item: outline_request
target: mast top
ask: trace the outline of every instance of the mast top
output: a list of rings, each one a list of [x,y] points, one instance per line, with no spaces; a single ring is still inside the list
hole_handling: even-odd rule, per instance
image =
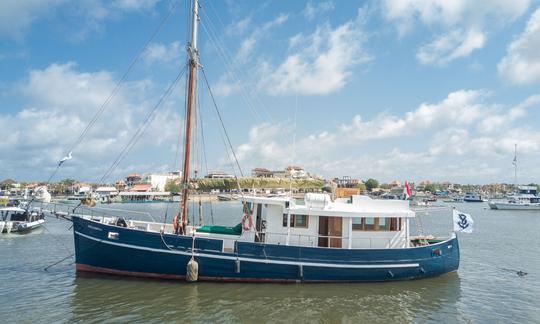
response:
[[[198,40],[197,42],[198,36],[198,27],[199,17],[198,13],[199,7],[199,0],[192,0],[191,21],[191,35],[190,40],[188,44],[188,51],[190,59],[193,63],[198,63],[198,51],[197,46]]]

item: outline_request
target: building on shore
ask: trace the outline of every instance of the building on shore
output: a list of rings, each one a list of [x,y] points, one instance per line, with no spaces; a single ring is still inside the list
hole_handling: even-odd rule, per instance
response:
[[[175,172],[171,172],[159,174],[158,173],[145,175],[142,180],[141,183],[151,184],[151,191],[159,191],[161,192],[165,191],[165,187],[167,182],[171,181],[176,182],[180,181],[181,177],[180,173],[177,171],[173,171]]]
[[[300,166],[289,166],[282,170],[270,170],[266,168],[254,168],[252,171],[252,177],[259,178],[281,178],[304,179],[312,179],[313,177]]]
[[[142,178],[140,174],[134,173],[130,174],[126,177],[125,185],[128,187],[131,187],[136,184],[140,182],[141,182]]]
[[[343,176],[340,178],[335,178],[334,181],[337,184],[338,188],[353,188],[357,186],[361,183],[362,183],[360,180],[352,178],[349,176]]]
[[[274,176],[273,172],[268,169],[264,168],[254,168],[252,171],[252,177],[261,178],[270,178],[274,177]]]
[[[231,174],[220,171],[215,171],[206,175],[205,178],[216,179],[220,179],[235,178],[235,176]]]
[[[95,193],[96,193],[102,196],[114,196],[118,195],[119,192],[116,187],[107,186],[105,187],[100,187],[96,188]]]

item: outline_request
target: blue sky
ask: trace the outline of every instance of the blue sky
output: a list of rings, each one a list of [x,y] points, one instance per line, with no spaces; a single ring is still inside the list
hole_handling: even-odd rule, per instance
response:
[[[199,47],[202,61],[244,173],[255,167],[281,169],[290,164],[303,165],[308,171],[328,177],[348,175],[365,179],[372,176],[383,181],[401,180],[418,181],[426,179],[467,183],[513,182],[513,144],[518,144],[519,182],[540,182],[540,90],[540,3],[532,0],[452,1],[400,0],[366,1],[201,1]],[[46,179],[111,92],[157,26],[177,2],[172,14],[145,50],[117,94],[55,178],[71,177],[98,182],[184,65],[185,59],[187,1],[151,0],[27,0],[5,0],[0,3],[0,146],[0,178],[14,178],[22,181]],[[183,80],[155,115],[138,142],[106,180],[112,182],[130,172],[164,171],[179,168],[176,146],[182,129],[184,95]],[[194,165],[202,172],[218,170],[232,172],[208,92],[201,82],[200,106],[208,168],[203,164],[201,139],[197,143]]]

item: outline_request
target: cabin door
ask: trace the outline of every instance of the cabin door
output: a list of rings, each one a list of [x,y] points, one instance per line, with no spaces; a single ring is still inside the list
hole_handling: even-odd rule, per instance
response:
[[[319,232],[318,247],[329,247],[342,248],[342,217],[331,217],[319,216]]]

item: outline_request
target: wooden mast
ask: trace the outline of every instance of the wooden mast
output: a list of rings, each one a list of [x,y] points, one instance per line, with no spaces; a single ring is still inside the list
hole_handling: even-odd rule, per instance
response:
[[[181,222],[175,227],[180,230],[182,234],[186,233],[185,229],[186,229],[188,213],[188,204],[190,165],[190,160],[192,136],[192,114],[195,103],[198,65],[197,35],[198,31],[198,9],[199,7],[198,0],[192,0],[191,15],[191,39],[187,47],[189,58],[188,68],[189,70],[187,86],[187,103],[186,108],[185,131],[184,157],[182,175],[182,193],[180,209],[181,220],[176,219],[176,222]]]

